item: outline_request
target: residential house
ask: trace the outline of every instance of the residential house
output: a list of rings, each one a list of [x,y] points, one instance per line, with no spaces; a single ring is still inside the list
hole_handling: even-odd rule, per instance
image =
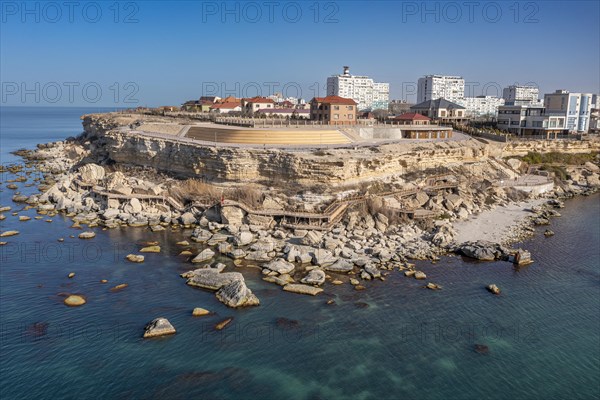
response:
[[[469,119],[466,115],[466,108],[443,98],[439,98],[434,100],[427,100],[411,107],[410,108],[411,111],[429,117],[430,119],[444,123],[453,123],[451,122],[461,123],[465,122]]]
[[[355,100],[331,95],[333,96],[320,97],[316,97],[311,100],[310,116],[311,120],[320,122],[324,124],[336,125],[355,124],[356,122],[357,108],[358,103]]]

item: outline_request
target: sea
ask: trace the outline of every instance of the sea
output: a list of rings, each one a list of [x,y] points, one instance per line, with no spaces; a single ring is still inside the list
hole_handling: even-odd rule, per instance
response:
[[[36,211],[11,201],[15,191],[5,187],[14,176],[4,172],[0,188],[0,205],[13,207],[0,222],[0,231],[19,230],[19,235],[0,239],[8,243],[0,247],[0,399],[507,399],[600,399],[600,195],[568,199],[560,217],[550,221],[554,236],[546,238],[540,228],[532,238],[516,245],[530,251],[535,262],[520,269],[507,262],[474,262],[455,256],[443,257],[439,262],[417,261],[417,267],[426,273],[427,281],[443,286],[438,292],[422,288],[425,283],[391,270],[384,280],[365,282],[366,290],[356,291],[349,285],[324,285],[325,292],[315,297],[284,292],[278,285],[262,281],[259,268],[237,268],[224,258],[228,270],[242,271],[247,284],[260,299],[260,306],[233,310],[220,303],[210,291],[189,287],[179,275],[194,267],[175,242],[189,238],[191,231],[153,233],[146,228],[97,229],[94,240],[79,240],[70,220],[62,215],[35,220]],[[0,111],[0,158],[5,165],[21,162],[11,151],[77,135],[82,131],[80,115],[111,110],[98,108],[2,107]],[[167,317],[177,330],[175,335],[152,339],[142,339],[145,324],[157,317]],[[157,241],[163,250],[139,264],[125,261],[124,256],[136,251],[148,241]],[[68,307],[63,304],[65,294],[82,294],[88,302],[80,307]],[[18,191],[27,195],[36,192],[33,172],[27,182],[17,182]],[[232,316],[232,322],[222,331],[214,330],[214,324]],[[210,316],[192,317],[195,306],[211,310]],[[494,296],[485,289],[491,282],[499,286],[503,293]],[[12,212],[33,217],[22,223]],[[110,289],[123,282],[129,285],[118,292]],[[203,245],[193,243],[191,247],[201,250]]]

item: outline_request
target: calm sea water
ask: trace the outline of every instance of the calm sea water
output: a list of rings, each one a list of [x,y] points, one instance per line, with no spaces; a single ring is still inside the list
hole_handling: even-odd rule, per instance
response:
[[[324,295],[313,297],[284,293],[280,287],[262,281],[258,269],[241,269],[248,284],[261,300],[261,307],[233,311],[218,302],[211,292],[188,287],[178,274],[192,268],[175,243],[188,237],[190,233],[154,233],[138,228],[103,231],[96,227],[97,237],[87,242],[69,236],[78,233],[67,219],[57,215],[51,224],[40,220],[20,222],[8,212],[0,230],[18,229],[22,234],[6,239],[10,244],[0,247],[0,395],[2,399],[54,398],[247,399],[591,399],[600,397],[600,199],[597,195],[568,201],[562,217],[551,221],[555,236],[547,239],[541,233],[521,245],[531,251],[536,263],[519,270],[504,262],[476,263],[449,256],[438,263],[418,262],[430,281],[444,286],[436,293],[422,288],[423,283],[394,272],[383,282],[366,283],[367,290],[358,292],[347,286],[326,285]],[[67,108],[1,108],[1,161],[15,160],[8,151],[70,136],[81,131],[79,115],[98,110]],[[179,331],[175,336],[142,341],[143,326],[157,316],[167,317]],[[148,254],[143,264],[126,263],[122,258],[148,240],[157,240],[163,249],[160,254]],[[89,303],[76,309],[63,306],[61,293],[84,293]],[[0,203],[21,211],[22,207],[10,201],[13,192],[1,185]],[[213,324],[233,315],[233,323],[220,333],[213,330]],[[217,314],[193,319],[191,309],[202,306]],[[501,296],[492,296],[483,287],[495,282],[503,291]],[[489,354],[474,352],[475,343],[488,346]],[[110,288],[124,282],[130,286],[119,292],[110,292]],[[276,323],[279,317],[297,321],[291,324]],[[21,192],[28,193],[33,190],[19,183]],[[328,298],[334,298],[337,305],[325,305]],[[36,216],[33,209],[18,214]],[[73,280],[66,277],[69,272],[77,273]]]

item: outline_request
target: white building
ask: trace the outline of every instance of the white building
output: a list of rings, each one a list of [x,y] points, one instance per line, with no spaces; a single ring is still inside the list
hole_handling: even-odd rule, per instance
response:
[[[546,115],[553,116],[564,117],[566,121],[566,129],[570,132],[584,133],[588,132],[589,128],[592,99],[592,93],[571,93],[565,90],[558,90],[553,93],[544,95],[544,106],[546,110]]]
[[[565,121],[565,117],[548,115],[544,106],[529,104],[522,104],[520,105],[508,105],[500,106],[498,111],[497,128],[519,136],[536,135],[562,134],[566,132]]]
[[[491,96],[477,96],[475,97],[464,97],[455,101],[458,104],[466,108],[466,115],[470,117],[484,117],[482,116],[497,117],[498,107],[505,104],[505,99]]]
[[[368,110],[383,109],[387,110],[389,101],[389,83],[383,83],[375,82],[370,78],[366,76],[355,76],[350,74],[348,66],[344,66],[343,74],[339,75],[333,75],[327,79],[327,96],[335,95],[345,98],[350,98],[358,102],[358,110]]]
[[[539,89],[534,86],[529,86],[511,85],[503,89],[503,99],[505,100],[505,104],[510,105],[518,105],[522,104],[525,105],[529,104],[536,105],[541,105],[539,98]]]
[[[463,78],[459,76],[428,75],[418,79],[417,98],[417,103],[421,103],[430,100],[435,100],[439,98],[443,98],[453,102],[463,98],[465,89],[465,82]]]

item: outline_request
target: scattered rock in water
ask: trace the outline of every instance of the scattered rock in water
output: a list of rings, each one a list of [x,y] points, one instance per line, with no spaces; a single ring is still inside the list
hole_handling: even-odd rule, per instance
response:
[[[215,254],[215,252],[208,248],[206,249],[205,249],[192,259],[192,263],[198,263],[207,261],[213,258]]]
[[[328,300],[327,300],[326,304],[328,305],[332,305],[336,304],[334,299],[330,299]]]
[[[195,307],[192,312],[192,316],[196,317],[208,315],[210,314],[210,311],[200,307]]]
[[[0,237],[7,237],[14,236],[19,234],[19,231],[14,230],[10,230],[8,231],[7,231],[0,233]]]
[[[140,249],[140,252],[145,253],[160,253],[161,249],[160,246],[156,245],[149,245],[151,246],[142,247],[144,248]]]
[[[0,244],[0,246],[6,245],[8,242],[4,241],[1,241]]]
[[[75,273],[73,272],[72,272],[68,274],[68,278],[72,278],[75,277]]]
[[[104,284],[109,282],[107,281],[109,280],[104,279],[103,279],[99,282]]]
[[[496,295],[499,295],[501,292],[500,288],[496,285],[495,284],[491,284],[486,287],[487,289],[487,290]]]
[[[475,344],[474,347],[474,349],[477,353],[482,354],[489,354],[489,348],[487,345],[479,344]]]
[[[116,285],[115,287],[111,288],[111,292],[116,292],[121,290],[129,286],[125,283],[122,284]]]
[[[555,235],[555,234],[552,230],[548,229],[546,229],[544,233],[544,236],[549,237]]]
[[[82,239],[90,239],[95,237],[96,235],[96,233],[92,231],[87,231],[89,232],[83,232],[78,235],[79,238]]]
[[[188,246],[191,244],[188,241],[184,240],[185,241],[180,241],[176,243],[177,245],[184,246]]]
[[[519,266],[527,265],[533,263],[533,261],[531,257],[531,253],[529,251],[521,249],[518,249],[514,255],[513,258],[513,263],[518,265]]]
[[[412,270],[407,270],[403,272],[406,277],[410,277],[415,275],[416,271]]]
[[[493,261],[499,259],[503,259],[507,258],[509,253],[504,247],[499,244],[486,241],[478,241],[476,242],[466,242],[460,245],[458,249],[458,252],[467,257],[483,261]]]
[[[56,240],[59,242],[64,242],[64,238],[60,238]]]
[[[149,338],[167,335],[175,334],[176,331],[172,324],[164,317],[160,317],[153,320],[145,326],[145,331],[142,338]]]
[[[23,222],[31,220],[31,217],[27,216],[19,216],[19,221]]]
[[[191,286],[194,286],[212,290],[218,290],[222,287],[236,280],[244,280],[243,275],[238,272],[233,272],[219,273],[218,269],[210,268],[200,268],[181,274],[182,277],[187,279],[186,283]]]
[[[429,282],[425,287],[425,288],[433,290],[440,290],[443,288],[439,285],[434,283]]]
[[[364,302],[355,302],[354,304],[356,308],[363,309],[368,308],[369,306],[369,304]]]
[[[216,324],[214,327],[217,330],[221,330],[223,329],[229,324],[233,321],[233,317],[230,317]]]
[[[361,290],[365,290],[366,288],[365,286],[358,284],[360,285],[356,285],[355,284],[354,289],[358,291]]]
[[[64,304],[71,307],[75,307],[85,305],[86,301],[84,297],[80,295],[70,295],[64,299]]]
[[[414,278],[418,280],[422,280],[426,279],[426,274],[424,272],[420,271],[415,271],[414,276]]]
[[[357,279],[353,278],[351,278],[349,282],[350,282],[351,285],[355,286],[360,284],[360,283]]]
[[[285,291],[286,291],[294,293],[312,295],[314,296],[324,291],[322,290],[324,289],[304,284],[288,284],[283,287],[284,292]]]
[[[319,269],[312,269],[302,280],[301,278],[301,283],[313,285],[322,285],[325,281],[326,277],[324,271]]]
[[[282,317],[277,317],[275,321],[277,327],[282,329],[285,330],[291,330],[300,328],[300,324],[299,321]]]
[[[144,262],[145,257],[142,255],[130,254],[126,256],[126,259],[131,262],[137,263],[141,263]]]
[[[194,254],[192,252],[188,250],[184,250],[179,253],[180,256],[190,256]]]
[[[339,280],[335,279],[337,280],[333,280],[331,283],[334,285],[339,285],[343,284],[343,281]]]
[[[281,258],[280,258],[263,265],[263,268],[267,269],[267,270],[275,272],[279,274],[285,274],[289,273],[293,271],[295,267],[292,263],[288,262]]]
[[[246,306],[253,306],[261,304],[259,300],[245,284],[244,280],[233,280],[233,281],[223,286],[217,291],[216,296],[221,302],[230,307],[234,308]]]

